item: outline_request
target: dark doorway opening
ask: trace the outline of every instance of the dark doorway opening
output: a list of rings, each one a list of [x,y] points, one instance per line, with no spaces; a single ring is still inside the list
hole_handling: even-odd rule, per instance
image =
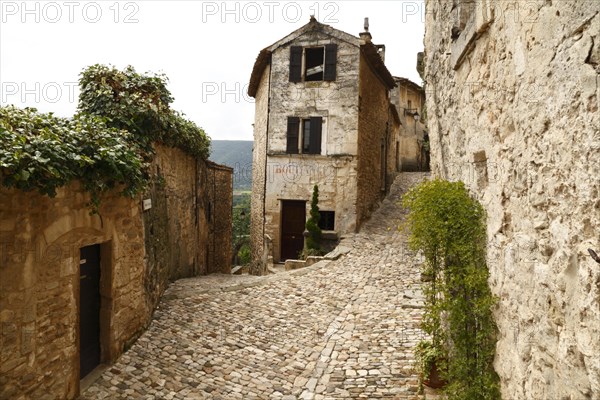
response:
[[[282,206],[281,229],[281,262],[290,259],[297,259],[302,251],[304,246],[304,238],[303,233],[305,229],[306,217],[306,201],[282,200]]]
[[[100,245],[92,245],[80,249],[80,276],[79,309],[80,322],[79,331],[80,355],[80,379],[84,377],[100,364],[101,349],[100,346],[100,302]]]

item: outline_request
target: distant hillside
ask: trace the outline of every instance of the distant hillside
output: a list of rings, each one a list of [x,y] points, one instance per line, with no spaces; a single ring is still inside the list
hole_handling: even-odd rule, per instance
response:
[[[211,154],[209,160],[234,168],[234,190],[250,190],[252,178],[252,151],[253,141],[248,141],[211,140]]]

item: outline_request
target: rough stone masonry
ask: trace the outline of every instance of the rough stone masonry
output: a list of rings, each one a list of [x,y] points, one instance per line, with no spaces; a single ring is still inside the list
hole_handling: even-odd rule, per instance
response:
[[[589,256],[587,248],[600,250],[600,41],[600,1],[426,1],[425,72],[427,103],[434,175],[464,181],[487,208],[491,288],[500,301],[496,313],[500,332],[495,367],[501,378],[502,397],[508,399],[600,399],[600,265]]]

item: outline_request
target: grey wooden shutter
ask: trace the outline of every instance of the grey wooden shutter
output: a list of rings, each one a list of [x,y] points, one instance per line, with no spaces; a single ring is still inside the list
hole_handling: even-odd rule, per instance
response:
[[[310,145],[309,154],[321,154],[321,147],[322,125],[322,117],[310,117]]]
[[[299,152],[298,144],[299,130],[299,124],[300,122],[299,117],[288,117],[287,128],[287,141],[286,152],[290,154],[298,154]]]
[[[289,82],[300,82],[302,78],[301,74],[302,60],[302,46],[291,46],[290,49],[289,77]]]
[[[335,81],[336,79],[337,50],[337,44],[334,43],[325,45],[325,62],[324,81]]]

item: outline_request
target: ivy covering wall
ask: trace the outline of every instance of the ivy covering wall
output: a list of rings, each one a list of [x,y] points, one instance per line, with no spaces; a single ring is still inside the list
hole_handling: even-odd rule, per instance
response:
[[[115,68],[102,65],[94,65],[82,71],[79,83],[81,92],[80,93],[78,110],[82,113],[99,116],[105,118],[107,126],[127,130],[135,134],[136,141],[145,146],[154,141],[179,148],[191,155],[204,159],[208,158],[210,151],[210,140],[203,130],[194,123],[186,119],[184,115],[169,108],[173,98],[167,87],[168,78],[163,74],[139,74],[130,66],[121,71]]]
[[[167,88],[167,76],[160,74],[139,74],[130,66],[121,71],[115,68],[102,65],[94,65],[81,72],[78,112],[73,118],[59,118],[50,113],[40,113],[34,108],[20,109],[13,106],[0,107],[0,180],[3,186],[26,190],[35,190],[53,197],[58,188],[73,180],[81,181],[85,189],[92,194],[92,206],[97,207],[101,192],[120,186],[124,195],[132,196],[144,189],[150,178],[148,167],[153,155],[152,143],[157,142],[181,149],[191,155],[206,160],[210,152],[210,140],[203,130],[180,113],[169,108],[173,98]]]

